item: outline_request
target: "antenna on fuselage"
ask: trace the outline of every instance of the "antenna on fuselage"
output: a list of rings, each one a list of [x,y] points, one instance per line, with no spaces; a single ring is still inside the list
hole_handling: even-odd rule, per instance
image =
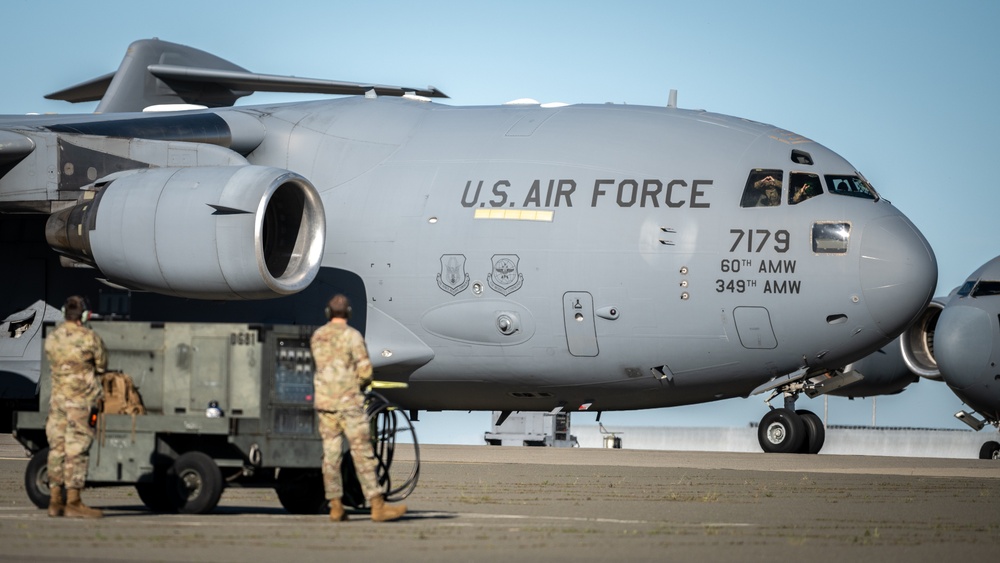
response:
[[[677,107],[677,89],[670,89],[668,99],[668,103],[666,107],[676,109]]]

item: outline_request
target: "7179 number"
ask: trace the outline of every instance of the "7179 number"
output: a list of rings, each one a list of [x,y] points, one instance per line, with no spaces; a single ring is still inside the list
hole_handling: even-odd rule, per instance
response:
[[[765,229],[730,229],[731,234],[735,235],[735,239],[729,252],[736,252],[738,248],[744,249],[748,252],[755,253],[760,253],[771,241],[773,250],[779,253],[784,253],[789,250],[790,240],[790,233],[786,230],[778,230],[773,233],[769,230]]]

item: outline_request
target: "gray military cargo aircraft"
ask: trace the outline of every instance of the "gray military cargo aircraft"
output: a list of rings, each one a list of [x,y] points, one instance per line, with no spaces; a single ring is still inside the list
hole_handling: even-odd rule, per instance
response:
[[[989,425],[1000,430],[1000,371],[996,368],[1000,360],[1000,255],[985,264],[970,275],[963,285],[954,290],[947,296],[934,298],[917,320],[889,346],[853,364],[856,369],[875,379],[905,383],[917,376],[943,382],[974,412],[960,411],[954,415],[977,431]],[[1000,443],[995,439],[984,443],[978,456],[982,459],[1000,459]]]
[[[887,345],[926,308],[937,282],[936,258],[922,234],[844,158],[803,136],[752,120],[675,107],[608,105],[455,107],[431,102],[441,91],[255,74],[208,53],[157,39],[132,43],[118,71],[48,96],[59,100],[100,102],[94,115],[6,116],[0,120],[0,190],[5,270],[20,272],[3,298],[5,310],[17,310],[40,298],[57,305],[70,293],[86,292],[98,312],[154,321],[186,320],[321,324],[323,302],[339,290],[359,305],[351,322],[364,332],[379,378],[409,384],[385,395],[408,410],[611,411],[685,405],[766,392],[783,403],[763,416],[758,437],[765,452],[820,451],[824,430],[818,416],[793,408],[800,392],[811,396],[866,382],[841,368]],[[334,93],[348,97],[261,106],[232,106],[251,91]]]

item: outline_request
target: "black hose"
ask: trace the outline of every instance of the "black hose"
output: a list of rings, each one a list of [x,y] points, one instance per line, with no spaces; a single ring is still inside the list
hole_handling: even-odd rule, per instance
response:
[[[367,391],[366,396],[366,411],[371,425],[374,451],[377,462],[377,477],[379,485],[386,489],[386,501],[395,502],[404,499],[410,495],[415,488],[419,477],[420,460],[419,455],[419,447],[413,425],[405,412],[374,391]],[[404,469],[393,476],[392,468],[394,460],[397,435],[409,432],[414,453],[413,465],[408,472]]]

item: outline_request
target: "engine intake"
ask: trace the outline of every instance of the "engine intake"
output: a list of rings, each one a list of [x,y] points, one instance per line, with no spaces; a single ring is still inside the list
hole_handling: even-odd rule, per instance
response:
[[[88,188],[76,206],[51,214],[46,226],[46,240],[58,253],[98,268],[109,281],[126,287],[182,297],[205,299],[258,299],[278,297],[304,290],[318,274],[325,241],[325,214],[319,194],[309,181],[292,171],[268,167],[248,165],[232,167],[161,168],[123,172],[106,177]]]
[[[944,308],[943,302],[935,298],[928,305],[911,326],[899,336],[903,359],[908,369],[920,376],[932,380],[943,381],[934,353],[934,336],[938,319]]]

